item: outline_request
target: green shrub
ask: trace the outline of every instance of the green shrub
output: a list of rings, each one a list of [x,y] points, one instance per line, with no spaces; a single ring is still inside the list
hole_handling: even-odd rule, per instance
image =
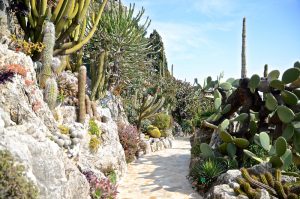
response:
[[[171,117],[168,115],[164,113],[159,113],[155,115],[154,119],[152,124],[158,128],[160,130],[165,130],[169,128],[170,128],[171,124]]]
[[[216,179],[217,177],[226,171],[226,165],[223,160],[213,159],[207,159],[203,161],[200,161],[192,168],[190,172],[190,176],[194,182],[192,183],[195,185],[200,189],[208,190],[208,189]]]
[[[0,198],[12,198],[33,199],[38,198],[38,190],[36,186],[25,177],[24,173],[24,168],[22,165],[16,164],[10,152],[5,150],[6,151],[0,151]]]
[[[95,153],[96,152],[97,152],[99,148],[101,143],[99,139],[99,138],[94,135],[90,138],[89,147],[90,151]]]
[[[97,135],[95,136],[100,137],[102,132],[101,131],[101,130],[98,126],[94,119],[90,119],[89,122],[89,133],[92,135]]]
[[[141,132],[146,133],[147,131],[148,126],[152,125],[151,124],[151,121],[147,119],[143,120],[141,122]]]
[[[264,148],[256,144],[252,144],[246,149],[248,150],[255,154],[256,154],[256,156],[264,160],[265,160],[267,156],[268,158],[268,153],[267,151],[263,149]],[[244,156],[244,158],[243,163],[244,167],[248,168],[253,166],[257,164],[257,161],[253,160],[253,159],[246,156]]]
[[[193,124],[191,120],[183,120],[181,124],[182,129],[184,133],[192,134],[194,130],[194,128]]]
[[[160,131],[156,126],[150,125],[149,127],[148,125],[147,131],[150,136],[154,138],[160,138],[161,136],[161,132]]]

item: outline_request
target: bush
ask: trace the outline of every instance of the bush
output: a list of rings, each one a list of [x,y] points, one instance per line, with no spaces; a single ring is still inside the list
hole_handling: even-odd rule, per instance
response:
[[[122,145],[124,149],[126,160],[127,164],[128,163],[133,161],[138,150],[139,139],[139,135],[136,127],[132,125],[126,125],[128,126],[120,125],[119,123],[118,128],[119,138]]]
[[[156,126],[150,125],[149,127],[148,125],[147,131],[150,136],[154,138],[160,138],[161,136],[161,132],[160,131]]]
[[[152,125],[151,124],[151,121],[147,119],[145,119],[141,121],[141,132],[146,133],[147,131],[148,126]]]
[[[181,124],[182,129],[184,133],[192,134],[194,132],[194,128],[193,124],[191,120],[183,120]]]
[[[90,139],[89,146],[90,151],[94,153],[96,153],[98,150],[100,146],[101,142],[98,137],[97,137],[93,135]]]
[[[155,115],[154,119],[152,124],[158,128],[160,130],[165,130],[169,128],[170,128],[171,124],[171,117],[168,115],[164,113],[159,113]]]
[[[200,147],[201,143],[198,141],[195,143],[194,143],[191,149],[191,153],[193,157],[200,157],[201,151]]]
[[[100,181],[97,177],[92,171],[87,171],[89,172],[83,172],[90,185],[90,192],[92,199],[116,199],[118,191],[117,190],[117,186],[112,183],[111,182],[108,178],[102,178]]]
[[[38,198],[38,190],[34,184],[27,179],[26,178],[24,174],[24,167],[21,165],[16,164],[12,156],[9,151],[0,151],[0,198],[12,198],[33,199]]]
[[[100,137],[101,133],[101,130],[98,126],[94,119],[90,119],[89,122],[89,133],[92,135],[97,135],[95,136]]]

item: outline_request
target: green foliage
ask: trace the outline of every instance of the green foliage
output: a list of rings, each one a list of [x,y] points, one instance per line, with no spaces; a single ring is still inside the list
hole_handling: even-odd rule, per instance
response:
[[[147,132],[151,137],[156,138],[160,138],[161,137],[161,133],[159,129],[155,126],[151,125],[149,125],[147,129]]]
[[[197,186],[201,189],[208,190],[208,189],[218,176],[225,172],[226,170],[226,166],[223,161],[221,161],[216,159],[212,159],[208,158],[210,159],[205,159],[202,163],[202,160],[195,164],[195,166],[190,170],[190,174],[189,175],[192,179],[192,180],[196,182]]]
[[[146,133],[148,128],[148,126],[150,126],[152,124],[150,120],[146,119],[144,120],[142,120],[141,125],[141,132]]]
[[[158,129],[162,131],[163,130],[165,130],[171,127],[171,117],[167,114],[163,113],[159,113],[155,115],[152,123],[154,126],[158,127]]]
[[[266,159],[268,156],[268,152],[262,147],[256,144],[251,144],[247,149],[254,154],[259,158],[263,160],[267,160]],[[247,168],[251,167],[257,164],[257,161],[253,160],[255,159],[250,158],[247,156],[245,156],[243,162],[243,166]]]
[[[98,126],[94,119],[90,119],[89,122],[89,133],[92,135],[96,135],[94,136],[100,137],[102,132],[101,131],[101,130]]]
[[[14,198],[33,199],[38,198],[38,190],[36,186],[26,178],[25,173],[24,167],[20,164],[16,163],[10,152],[5,150],[0,150],[0,198]]]
[[[193,123],[191,120],[183,120],[181,124],[181,125],[183,132],[190,134],[192,134],[194,132],[194,128]]]
[[[97,152],[100,146],[101,142],[99,138],[97,136],[93,135],[92,136],[90,139],[89,143],[89,147],[90,151],[94,153]]]

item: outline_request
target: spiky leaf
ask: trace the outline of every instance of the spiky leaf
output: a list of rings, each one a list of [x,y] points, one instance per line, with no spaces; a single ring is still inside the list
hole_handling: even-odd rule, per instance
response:
[[[270,82],[270,86],[276,89],[280,90],[284,90],[284,83],[281,81],[276,79],[274,80],[273,80]]]
[[[271,147],[270,143],[270,139],[269,135],[265,132],[261,132],[259,135],[259,141],[261,146],[267,151],[269,151]]]
[[[280,120],[284,123],[289,123],[294,119],[295,115],[293,111],[287,107],[285,106],[278,106],[277,110],[277,114],[278,114]]]
[[[284,155],[285,151],[286,153],[287,147],[287,143],[284,137],[282,137],[282,136],[278,138],[275,143],[276,151],[277,156],[281,156]]]
[[[284,102],[289,105],[296,105],[298,101],[298,100],[297,96],[293,93],[289,91],[285,90],[283,91],[281,91],[281,95],[283,99]]]
[[[273,95],[272,93],[267,93],[266,96],[266,100],[265,104],[267,109],[271,111],[273,111],[277,108],[278,104],[277,100],[276,99]]]
[[[288,84],[293,82],[293,81],[297,80],[300,74],[300,70],[297,68],[291,68],[287,69],[283,74],[282,77],[282,81],[284,84]]]

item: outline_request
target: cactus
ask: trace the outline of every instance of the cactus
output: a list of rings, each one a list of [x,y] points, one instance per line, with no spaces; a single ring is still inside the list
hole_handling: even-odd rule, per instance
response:
[[[289,108],[285,106],[281,105],[282,106],[278,106],[277,111],[278,116],[280,120],[284,123],[289,123],[294,119],[295,115],[293,111]]]
[[[263,75],[266,79],[268,76],[268,64],[265,64],[264,67],[264,71]]]
[[[161,137],[161,133],[159,129],[155,126],[151,125],[150,124],[147,128],[147,132],[151,137],[156,138],[160,138]]]
[[[105,60],[107,56],[107,52],[106,51],[102,51],[99,56],[99,61],[98,66],[96,71],[95,72],[94,70],[92,76],[96,76],[92,78],[92,85],[91,100],[95,100],[96,96],[98,92],[97,91],[103,92],[102,91],[104,86],[105,78]],[[94,69],[94,67],[93,66],[93,71]]]
[[[55,43],[55,28],[53,23],[51,22],[46,22],[45,26],[43,42],[45,45],[45,47],[43,51],[42,52],[42,58],[41,58],[43,66],[42,71],[40,75],[39,83],[41,88],[44,88],[47,80],[49,78],[52,76],[52,68],[53,50]]]
[[[85,98],[86,113],[91,117],[93,117],[93,114],[91,106],[91,102],[88,95],[86,95]]]
[[[296,95],[293,93],[289,91],[285,90],[283,91],[281,91],[281,96],[284,102],[288,105],[296,105],[298,103],[298,99]]]
[[[242,60],[241,77],[242,79],[247,77],[246,59],[246,19],[244,16],[243,20],[243,24],[242,37],[242,52],[241,54]]]
[[[91,9],[88,7],[92,7],[95,2],[90,0],[59,0],[55,8],[51,6],[47,6],[47,0],[38,1],[34,0],[29,1],[25,0],[20,0],[29,10],[28,15],[25,15],[20,12],[16,12],[18,21],[25,34],[25,39],[29,39],[35,43],[41,41],[43,24],[45,24],[46,20],[50,20],[55,26],[55,35],[57,39],[54,54],[55,55],[71,54],[78,50],[90,40],[97,28],[103,12],[108,0],[103,0],[101,4],[97,10]],[[92,28],[87,27],[87,18],[91,21]],[[71,40],[70,42],[64,43],[67,39]],[[87,33],[86,37],[83,36]],[[96,14],[96,17],[92,17]]]
[[[291,69],[287,69],[283,74],[282,77],[282,81],[284,84],[288,84],[293,82],[298,79],[298,78],[300,74],[300,70],[297,68],[289,68]]]
[[[258,177],[254,175],[250,176],[246,168],[241,168],[242,178],[237,179],[237,181],[240,185],[240,190],[236,189],[235,190],[236,194],[244,193],[251,198],[255,197],[254,196],[252,191],[254,191],[254,188],[264,189],[268,191],[270,195],[276,197],[280,199],[283,199],[294,198],[297,193],[296,189],[300,188],[300,186],[299,185],[292,187],[294,186],[288,186],[287,184],[283,184],[281,181],[281,171],[276,169],[275,174],[275,179],[270,172],[266,172],[265,174],[259,174]],[[256,180],[260,178],[260,181]]]
[[[166,99],[162,97],[162,98],[157,100],[157,95],[156,93],[154,97],[153,97],[149,95],[147,98],[143,97],[142,102],[140,106],[141,107],[135,107],[138,109],[138,113],[137,124],[138,130],[140,130],[141,121],[148,118],[153,116],[164,104],[165,100]]]
[[[81,66],[79,70],[78,79],[78,93],[79,107],[78,116],[78,120],[80,123],[84,123],[86,114],[85,100],[86,92],[86,68],[85,66]]]
[[[212,149],[209,145],[205,143],[201,143],[200,147],[201,153],[202,156],[207,158],[212,157],[214,157],[214,153]]]
[[[258,75],[254,74],[250,79],[248,86],[252,93],[254,93],[256,89],[259,85],[260,81],[260,77]]]
[[[55,106],[56,106],[56,102],[58,94],[58,90],[56,80],[53,78],[49,78],[51,79],[48,79],[46,83],[46,87],[44,91],[44,96],[45,100],[48,105],[50,109],[50,110],[54,110]]]

